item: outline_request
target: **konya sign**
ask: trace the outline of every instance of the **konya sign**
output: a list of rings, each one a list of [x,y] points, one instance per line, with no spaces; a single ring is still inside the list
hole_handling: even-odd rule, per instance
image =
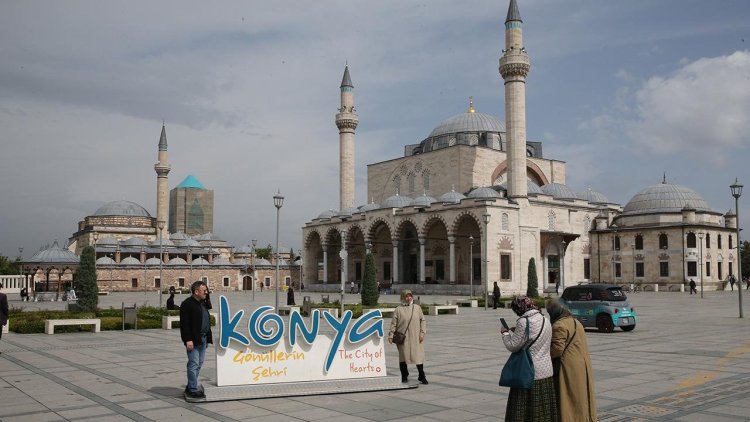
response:
[[[384,352],[384,332],[381,312],[377,310],[367,313],[355,320],[351,311],[347,310],[339,320],[327,311],[321,314],[319,310],[312,310],[310,319],[304,319],[297,311],[291,312],[287,322],[274,312],[272,306],[263,306],[256,309],[249,315],[247,326],[240,326],[245,310],[240,310],[232,314],[226,296],[220,296],[220,339],[217,345],[217,386],[243,385],[376,377],[387,376]],[[321,333],[322,319],[332,328],[333,333]]]

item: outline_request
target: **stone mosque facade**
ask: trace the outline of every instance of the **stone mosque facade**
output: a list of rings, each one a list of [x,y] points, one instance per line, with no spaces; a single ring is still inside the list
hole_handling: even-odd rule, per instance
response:
[[[342,279],[347,284],[362,281],[366,253],[374,254],[378,284],[395,292],[408,288],[420,294],[483,294],[497,281],[503,294],[526,293],[530,259],[535,260],[539,291],[554,291],[558,281],[563,286],[592,282],[635,284],[650,290],[680,290],[688,279],[701,277],[707,289],[722,288],[722,280],[734,272],[736,219],[733,213],[723,214],[714,210],[692,189],[666,181],[642,189],[623,207],[608,200],[606,196],[591,189],[577,193],[566,185],[566,162],[544,156],[541,143],[526,140],[525,84],[531,65],[523,40],[523,23],[515,0],[510,1],[505,27],[505,44],[498,71],[505,82],[505,120],[477,111],[471,99],[467,110],[441,122],[422,142],[404,146],[404,156],[367,165],[367,204],[354,207],[354,143],[358,117],[354,101],[354,85],[347,65],[341,84],[341,105],[335,118],[340,140],[340,202],[338,210],[325,210],[302,227],[305,285],[323,291],[339,291]]]

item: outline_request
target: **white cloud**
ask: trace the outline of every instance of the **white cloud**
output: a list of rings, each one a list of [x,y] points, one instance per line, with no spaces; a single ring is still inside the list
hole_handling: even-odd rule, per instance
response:
[[[650,78],[635,94],[637,118],[627,123],[629,135],[634,143],[647,152],[662,154],[679,153],[704,157],[721,164],[732,151],[745,143],[750,130],[750,52],[739,51],[730,55],[711,58],[703,58],[687,64],[670,75]]]

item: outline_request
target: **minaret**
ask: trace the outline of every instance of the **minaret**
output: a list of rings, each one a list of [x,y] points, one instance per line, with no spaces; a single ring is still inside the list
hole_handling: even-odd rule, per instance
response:
[[[499,62],[499,71],[505,82],[505,96],[506,128],[508,139],[508,198],[527,197],[526,146],[525,84],[526,78],[530,69],[530,61],[523,45],[522,22],[516,0],[511,0],[505,24],[505,48]]]
[[[164,123],[163,125],[158,146],[158,162],[153,166],[157,174],[157,211],[156,213],[157,221],[164,221],[166,227],[168,227],[168,174],[170,171],[170,165],[168,164],[167,143],[166,133]]]
[[[358,124],[358,118],[354,106],[353,87],[349,73],[348,67],[346,65],[340,89],[341,91],[341,106],[336,116],[335,123],[339,130],[340,140],[340,209],[343,210],[354,206],[355,184],[354,161],[355,157],[354,153],[355,131]]]

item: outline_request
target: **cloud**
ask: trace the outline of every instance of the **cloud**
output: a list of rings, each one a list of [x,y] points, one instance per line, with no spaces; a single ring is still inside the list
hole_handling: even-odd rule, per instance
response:
[[[705,157],[718,164],[724,162],[727,156],[745,143],[750,129],[750,78],[750,52],[738,51],[730,55],[700,59],[687,64],[668,76],[656,76],[649,79],[635,94],[637,117],[626,123],[628,134],[635,145],[647,153],[666,154],[679,153]]]

